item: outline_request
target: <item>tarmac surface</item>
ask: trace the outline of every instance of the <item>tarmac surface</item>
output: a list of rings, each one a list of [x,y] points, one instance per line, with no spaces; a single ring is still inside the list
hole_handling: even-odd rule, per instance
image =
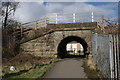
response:
[[[51,67],[51,70],[46,73],[44,77],[45,78],[87,78],[85,74],[84,69],[82,66],[83,64],[83,60],[82,59],[74,58],[69,58],[65,59],[59,62],[58,61],[52,69]]]

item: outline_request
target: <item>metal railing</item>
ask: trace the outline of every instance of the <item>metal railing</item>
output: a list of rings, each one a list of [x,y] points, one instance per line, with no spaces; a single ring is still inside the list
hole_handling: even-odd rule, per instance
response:
[[[72,23],[85,22],[94,22],[95,17],[94,19],[94,13],[92,12],[86,15],[85,13],[84,16],[80,15],[80,13],[51,13],[48,15],[47,16],[49,19],[49,23],[56,23],[54,24],[63,23]]]
[[[40,19],[35,21],[24,23],[20,25],[19,24],[16,28],[16,30],[14,34],[18,34],[16,35],[20,37],[19,38],[23,36],[24,34],[29,32],[31,30],[36,30],[42,27],[46,27],[48,23],[56,24],[67,23],[76,23],[91,22],[100,22],[99,18],[100,19],[104,20],[103,19],[103,18],[98,17],[92,12],[90,13],[84,14],[84,16],[82,15],[79,14],[81,13],[50,13],[48,16],[48,18]]]
[[[83,20],[83,18],[87,20],[84,22],[94,22],[94,19],[93,14],[94,16],[93,11],[89,17],[91,17],[91,20],[89,21],[87,21],[88,17],[86,15],[86,19],[85,17],[81,18],[80,17],[78,14],[74,13],[69,14],[65,13],[67,14],[63,13],[62,14],[58,13],[51,13],[54,15],[49,14],[52,15],[47,17],[49,18],[40,19],[35,21],[24,23],[20,25],[17,26],[15,32],[13,33],[18,35],[16,36],[19,37],[19,38],[23,36],[23,35],[27,33],[31,30],[36,30],[42,27],[46,27],[48,23],[56,24],[63,23],[68,23],[66,22],[71,23],[76,23]]]

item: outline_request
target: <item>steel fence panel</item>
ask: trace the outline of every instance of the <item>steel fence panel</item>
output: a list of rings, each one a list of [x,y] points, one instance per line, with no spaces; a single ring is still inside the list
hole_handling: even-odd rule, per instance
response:
[[[93,33],[92,42],[92,53],[94,62],[97,64],[97,67],[106,77],[111,78],[120,78],[120,62],[119,64],[120,60],[119,47],[119,39],[118,41],[119,35],[105,34],[101,34],[95,33],[94,35]]]

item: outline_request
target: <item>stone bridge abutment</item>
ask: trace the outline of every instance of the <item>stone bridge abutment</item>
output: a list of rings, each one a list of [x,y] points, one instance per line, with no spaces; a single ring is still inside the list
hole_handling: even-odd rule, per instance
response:
[[[82,44],[83,48],[84,48],[84,52],[88,52],[90,53],[92,49],[91,50],[92,43],[91,41],[92,37],[91,39],[92,35],[91,37],[92,33],[91,30],[62,30],[60,31],[55,31],[51,33],[45,35],[29,41],[24,43],[20,45],[20,49],[23,53],[28,54],[35,55],[33,56],[49,57],[54,57],[62,55],[64,55],[64,54],[66,50],[65,51],[66,44],[72,41],[75,41],[81,44]]]

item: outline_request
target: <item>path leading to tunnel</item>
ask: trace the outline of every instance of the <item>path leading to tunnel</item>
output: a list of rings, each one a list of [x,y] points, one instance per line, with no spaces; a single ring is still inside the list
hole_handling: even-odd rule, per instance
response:
[[[74,58],[69,58],[65,59],[63,61],[57,62],[53,68],[48,72],[45,74],[44,78],[87,78],[85,74],[84,69],[82,66],[83,64],[83,60],[82,59]]]

